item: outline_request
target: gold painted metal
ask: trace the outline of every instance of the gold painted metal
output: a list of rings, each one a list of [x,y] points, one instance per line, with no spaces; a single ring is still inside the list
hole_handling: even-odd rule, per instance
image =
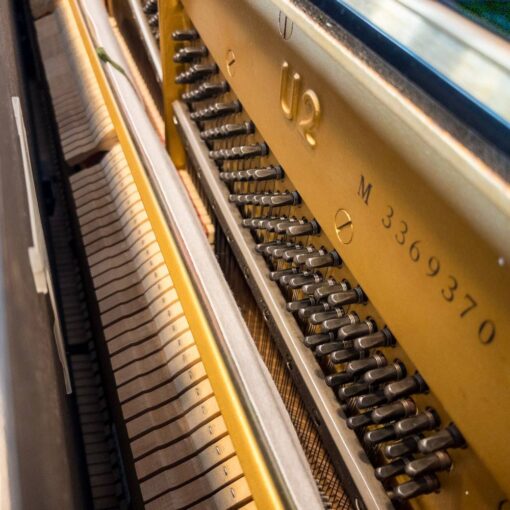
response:
[[[293,120],[296,115],[301,87],[301,78],[300,74],[296,72],[292,73],[289,63],[285,61],[281,67],[280,90],[280,100],[281,108],[285,117],[289,120]]]
[[[161,32],[160,45],[162,67],[164,83],[170,83],[174,84],[171,90],[165,88],[165,93],[163,97],[164,107],[164,117],[170,121],[165,122],[165,130],[166,146],[174,164],[179,170],[185,167],[185,151],[177,133],[177,129],[173,119],[172,102],[180,97],[183,90],[182,86],[175,85],[174,81],[179,67],[174,64],[172,59],[178,44],[174,44],[171,38],[171,34],[174,30],[188,28],[187,19],[184,13],[180,0],[165,0],[164,3],[160,1],[159,15],[160,23],[160,27],[164,27],[165,33]]]
[[[258,508],[282,509],[283,505],[280,494],[268,469],[266,461],[255,436],[253,426],[237,393],[230,373],[223,359],[186,268],[185,264],[163,214],[153,193],[150,183],[134,146],[108,83],[83,19],[77,0],[69,0],[78,30],[84,43],[89,58],[126,158],[162,252],[165,261],[168,267],[185,314],[216,397],[256,504]],[[167,2],[168,6],[175,7],[177,3]],[[181,15],[176,11],[175,16]]]
[[[420,498],[410,504],[414,507],[428,509],[495,509],[510,491],[510,450],[506,440],[510,411],[507,390],[510,384],[509,355],[510,326],[508,316],[510,274],[508,265],[498,265],[498,258],[510,259],[510,253],[502,253],[453,208],[448,197],[438,192],[401,154],[324,79],[321,67],[316,61],[306,59],[298,48],[313,44],[294,22],[291,40],[282,39],[279,28],[280,11],[265,0],[274,22],[269,24],[249,2],[237,2],[235,9],[225,0],[182,0],[186,11],[218,65],[292,183],[323,228],[321,243],[337,248],[346,265],[338,274],[359,282],[370,298],[370,303],[363,313],[375,316],[380,324],[388,323],[402,347],[388,353],[419,369],[431,387],[431,394],[417,399],[419,404],[437,406],[445,425],[451,420],[457,424],[467,439],[470,448],[451,452],[456,466],[450,474],[442,476],[443,488],[440,494]],[[314,132],[316,148],[296,128],[296,115],[305,105],[301,95],[295,107],[291,87],[314,91],[320,106],[320,130]],[[351,228],[356,223],[356,233],[346,244],[339,235],[338,208],[348,211]],[[229,50],[236,51],[236,75],[228,77],[224,56]],[[165,81],[165,92],[170,98],[176,95],[172,82]],[[490,341],[493,322],[496,326],[496,336]],[[297,215],[303,211],[302,206],[289,212]]]
[[[338,238],[342,244],[348,244],[352,241],[354,233],[354,227],[351,216],[345,209],[339,209],[336,214],[335,219],[335,227],[336,233]]]

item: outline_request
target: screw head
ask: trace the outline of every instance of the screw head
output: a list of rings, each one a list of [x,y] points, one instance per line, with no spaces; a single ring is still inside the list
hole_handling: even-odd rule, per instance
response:
[[[235,54],[232,49],[227,51],[226,60],[226,65],[229,76],[233,77],[235,73],[235,68],[236,58]]]
[[[353,237],[353,223],[350,214],[344,209],[339,209],[336,214],[335,219],[335,227],[336,233],[338,238],[342,244],[348,244],[352,241]]]

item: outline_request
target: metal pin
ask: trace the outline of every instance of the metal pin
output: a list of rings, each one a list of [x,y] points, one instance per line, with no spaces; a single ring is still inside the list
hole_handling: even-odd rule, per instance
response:
[[[195,64],[185,71],[176,76],[175,81],[178,84],[190,84],[200,80],[218,72],[218,68],[216,64]]]
[[[340,291],[336,293],[331,293],[328,298],[328,302],[333,306],[345,306],[350,304],[361,303],[365,301],[366,299],[365,295],[360,286],[358,286],[353,289],[349,289]]]
[[[320,227],[317,221],[313,220],[309,221],[304,220],[300,220],[297,224],[291,225],[286,229],[285,233],[289,236],[295,237],[309,235],[317,235],[320,231]]]
[[[213,150],[209,152],[209,157],[214,160],[219,161],[230,160],[247,159],[260,156],[266,156],[268,153],[268,146],[264,143],[260,143],[256,144],[238,146],[225,149]],[[234,109],[232,111],[226,113],[235,113]],[[221,113],[221,115],[225,115],[225,113]],[[193,119],[193,114],[190,115]]]
[[[303,273],[293,276],[288,279],[287,285],[292,289],[296,289],[301,287],[306,284],[322,281],[323,277],[320,273],[304,272]]]
[[[406,374],[406,367],[400,360],[396,360],[389,365],[379,368],[373,369],[365,373],[362,379],[367,383],[371,385],[375,385],[392,380],[398,380],[403,378]]]
[[[334,250],[328,253],[320,254],[309,257],[304,262],[307,268],[311,269],[332,266],[336,266],[341,265],[342,261],[336,250]]]
[[[159,14],[157,11],[156,13],[148,17],[148,23],[151,28],[154,28],[158,26],[159,24]]]
[[[321,332],[328,332],[338,330],[342,327],[351,324],[355,324],[359,322],[359,316],[354,312],[350,313],[345,317],[333,319],[329,319],[325,321],[321,324]]]
[[[227,103],[217,102],[210,106],[201,109],[191,113],[190,118],[195,121],[202,121],[215,119],[224,116],[240,112],[242,108],[239,101],[232,101],[234,102]],[[210,155],[211,158],[211,152],[217,152],[211,150]]]
[[[221,126],[209,129],[202,131],[200,135],[203,140],[208,141],[223,139],[235,136],[238,136],[250,134],[254,132],[254,124],[250,121],[240,123],[228,123]]]
[[[179,49],[173,56],[173,61],[176,63],[188,63],[202,58],[208,55],[208,49],[204,46],[188,46]]]
[[[199,38],[199,35],[197,31],[193,29],[186,29],[182,30],[177,30],[173,32],[172,32],[171,36],[174,41],[186,41],[195,40]]]
[[[405,501],[415,497],[437,491],[440,487],[439,479],[433,475],[430,475],[411,480],[396,486],[388,494],[391,499],[395,499],[401,501]]]
[[[209,82],[202,83],[196,88],[182,94],[181,99],[188,103],[199,101],[212,98],[225,93],[230,89],[226,81],[222,81],[217,83]],[[213,128],[215,129],[203,131],[201,134],[202,139],[214,139],[227,137],[220,135],[216,137],[212,136],[211,138],[204,138],[203,133],[210,131],[218,130],[221,128]]]
[[[298,268],[290,268],[286,269],[280,270],[270,272],[269,275],[270,280],[274,281],[278,281],[281,277],[289,275],[294,275],[298,272]]]
[[[269,193],[262,195],[257,195],[257,198],[255,200],[257,204],[266,206],[277,207],[289,205],[296,205],[300,203],[301,199],[299,195],[296,191],[289,192],[279,192]]]
[[[328,297],[330,294],[345,290],[348,288],[347,282],[343,281],[339,283],[333,279],[329,279],[325,284],[313,290],[314,297],[319,300],[321,300]]]
[[[158,9],[158,0],[147,0],[144,4],[143,6],[143,10],[145,14],[151,14],[155,13]]]
[[[310,246],[297,248],[295,249],[288,250],[284,252],[282,257],[284,261],[289,262],[293,261],[295,256],[301,254],[306,253],[310,253],[315,251],[315,249],[311,244]]]
[[[444,451],[437,451],[437,452],[430,454],[418,459],[416,459],[406,464],[405,469],[405,473],[409,476],[415,478],[429,473],[451,469],[452,461],[449,455]]]

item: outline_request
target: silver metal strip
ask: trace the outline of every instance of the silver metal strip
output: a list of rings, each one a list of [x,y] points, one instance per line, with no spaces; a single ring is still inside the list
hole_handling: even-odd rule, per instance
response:
[[[295,431],[273,381],[257,350],[220,268],[177,171],[147,115],[144,106],[127,78],[109,65],[105,63],[104,70],[117,100],[118,106],[124,117],[159,202],[211,324],[237,390],[268,462],[276,483],[282,489],[282,496],[290,508],[302,508],[305,501],[307,509],[322,509],[323,504]],[[109,23],[103,0],[81,0],[80,5],[95,46],[104,48],[109,56],[123,67],[128,67]]]
[[[58,356],[63,370],[65,388],[67,394],[73,393],[61,322],[52,278],[45,239],[39,209],[33,174],[27,137],[23,114],[19,97],[13,96],[11,100],[18,133],[23,165],[33,246],[29,247],[28,253],[37,293],[48,294],[53,313],[54,322],[53,329]]]
[[[160,51],[152,34],[145,15],[139,0],[128,0],[129,5],[136,21],[142,40],[147,52],[150,61],[154,69],[156,77],[159,83],[162,84],[163,80],[162,68]]]
[[[295,366],[303,379],[309,393],[312,398],[322,421],[329,432],[367,508],[372,509],[389,509],[393,507],[380,482],[375,478],[373,468],[354,432],[348,428],[341,417],[342,411],[332,392],[325,384],[323,375],[318,373],[318,365],[311,351],[303,345],[303,334],[293,316],[286,311],[286,302],[277,285],[267,277],[268,269],[262,257],[256,255],[254,241],[249,231],[241,227],[242,218],[238,210],[228,199],[228,190],[219,177],[219,173],[208,154],[208,148],[201,140],[199,130],[191,120],[184,104],[180,102],[174,102],[173,107],[179,129],[182,134],[188,150],[200,174],[202,184],[212,199],[216,214],[227,236],[240,259],[243,270],[248,276],[248,282],[257,287],[269,317],[275,324],[291,356]]]

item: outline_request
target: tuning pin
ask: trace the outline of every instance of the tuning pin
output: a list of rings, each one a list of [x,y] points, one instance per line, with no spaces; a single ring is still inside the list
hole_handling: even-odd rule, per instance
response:
[[[343,306],[358,303],[362,303],[366,301],[366,297],[360,286],[358,286],[352,289],[341,290],[335,293],[331,293],[328,298],[328,302],[333,306]]]
[[[317,334],[306,336],[303,341],[304,345],[309,348],[314,349],[319,346],[326,343],[334,341],[334,333],[320,333],[322,334]]]
[[[353,378],[351,375],[344,371],[345,372],[340,372],[328,375],[325,377],[325,381],[328,386],[335,388],[342,385],[352,382]]]
[[[220,172],[219,176],[223,181],[230,182],[257,182],[271,180],[282,179],[284,175],[283,171],[280,166],[267,166],[269,167],[254,169],[243,170],[232,172]]]
[[[268,230],[277,234],[284,234],[287,227],[299,221],[294,217],[290,218],[286,217],[284,219],[280,219],[280,221],[275,221]]]
[[[266,156],[269,151],[267,145],[264,143],[257,143],[257,144],[237,146],[225,149],[213,150],[209,152],[209,157],[216,161],[247,159],[260,156]],[[234,113],[234,111],[230,111],[229,113]],[[221,113],[221,115],[225,115],[225,113]]]
[[[438,451],[414,460],[406,464],[405,471],[408,476],[415,478],[429,473],[451,469],[452,461],[449,455],[444,451]]]
[[[330,294],[344,290],[348,290],[348,285],[346,281],[337,282],[337,281],[331,278],[327,280],[327,282],[313,290],[314,297],[318,300],[326,299]]]
[[[294,275],[286,275],[282,276],[279,280],[280,285],[287,287],[289,284],[289,280],[294,279],[295,276],[298,276],[305,277],[310,275],[310,273],[299,272]]]
[[[287,191],[283,192],[276,192],[268,193],[263,195],[259,195],[256,201],[259,205],[263,205],[267,206],[276,207],[291,205],[298,205],[301,201],[299,194],[295,191],[290,192]]]
[[[245,228],[247,228],[255,230],[261,228],[261,222],[266,221],[269,219],[273,219],[276,217],[252,217],[250,218],[243,218],[241,222],[241,225]]]
[[[404,364],[400,360],[396,360],[389,365],[379,368],[373,369],[365,373],[362,379],[367,383],[373,386],[391,380],[398,380],[403,378],[406,374],[406,369]]]
[[[396,476],[403,474],[405,471],[405,467],[406,463],[403,459],[399,459],[390,463],[379,467],[375,469],[375,475],[378,480],[383,481],[387,480]]]
[[[378,407],[371,412],[371,417],[374,424],[379,424],[386,423],[407,417],[416,413],[416,405],[412,399],[406,399]]]
[[[354,377],[361,375],[370,370],[379,368],[383,367],[387,365],[387,361],[384,355],[381,353],[376,352],[372,356],[358,360],[352,361],[346,366],[346,371]]]
[[[182,94],[181,99],[185,102],[190,103],[212,98],[225,93],[229,90],[229,85],[225,80],[220,82],[204,82],[194,89],[186,92]],[[249,129],[253,129],[254,128],[251,122],[240,124],[226,124],[226,125],[208,130],[202,131],[200,135],[202,139],[207,141],[216,139],[225,138],[230,135],[227,128],[223,129],[226,126],[240,126],[239,130],[243,131],[242,134]],[[244,125],[249,123],[249,126]],[[254,132],[252,130],[248,132]]]
[[[436,429],[440,423],[440,419],[436,411],[431,408],[427,408],[425,411],[414,416],[401,420],[394,425],[396,434],[398,438],[414,434],[422,431]]]
[[[403,501],[422,495],[437,491],[440,487],[439,480],[433,474],[412,480],[396,486],[389,494],[390,498]]]
[[[384,328],[377,332],[370,334],[370,335],[357,338],[354,343],[354,348],[363,351],[375,348],[382,347],[393,346],[395,343],[393,336],[388,328],[384,327]]]
[[[304,264],[309,257],[314,256],[320,255],[325,252],[323,252],[312,247],[312,250],[307,251],[297,254],[293,257],[293,262],[296,264],[300,265]]]
[[[359,322],[359,317],[355,312],[351,312],[345,317],[325,320],[325,321],[321,323],[321,331],[328,332],[338,330],[343,327],[347,325],[355,324]]]
[[[344,343],[340,342],[332,341],[333,342],[324,343],[318,346],[317,347],[314,352],[315,356],[319,358],[332,354],[333,352],[345,349],[347,347]]]
[[[188,46],[179,49],[173,56],[173,61],[176,63],[188,63],[201,58],[207,56],[208,52],[207,48],[204,46]]]
[[[223,139],[235,136],[246,135],[254,132],[254,124],[250,121],[240,123],[228,123],[217,127],[204,130],[200,133],[200,137],[205,141],[211,141],[216,140]]]
[[[303,320],[307,319],[312,315],[323,310],[324,310],[324,304],[321,303],[317,304],[318,303],[314,304],[314,305],[304,309],[299,310],[298,315],[301,320]]]
[[[287,262],[293,262],[295,256],[306,253],[310,253],[316,250],[315,249],[312,245],[310,245],[305,247],[301,246],[294,249],[291,249],[284,252],[282,256],[283,260]]]
[[[354,339],[360,337],[372,334],[376,329],[376,325],[374,321],[370,319],[368,319],[361,322],[354,324],[347,325],[340,328],[337,333],[337,338],[340,340]]]
[[[369,431],[365,433],[364,438],[365,442],[372,445],[418,433],[419,432],[436,428],[439,424],[439,418],[436,412],[431,409],[427,409],[426,411],[401,420],[392,425],[387,426]]]
[[[305,220],[299,220],[298,222],[288,226],[285,230],[285,234],[289,236],[296,237],[308,235],[317,235],[320,231],[320,227],[318,223],[314,220],[309,221]]]
[[[293,313],[302,311],[302,310],[312,306],[315,305],[315,301],[311,298],[305,298],[305,299],[288,302],[286,305],[286,307],[288,311]]]
[[[314,269],[324,267],[341,265],[342,261],[338,254],[335,250],[326,253],[322,248],[318,254],[312,254],[304,260],[305,266],[309,269]]]
[[[287,281],[287,285],[292,289],[297,289],[302,287],[303,285],[322,281],[323,277],[320,273],[316,273],[310,272],[305,271],[305,272],[299,274],[295,276],[290,277]]]
[[[354,430],[371,425],[372,423],[371,417],[369,412],[349,417],[346,421],[346,424],[349,429]]]
[[[176,76],[175,81],[178,84],[190,84],[207,77],[218,72],[218,68],[216,64],[195,64],[185,71]],[[193,119],[193,114],[190,114],[191,118]]]
[[[378,391],[374,393],[370,393],[357,397],[355,404],[358,409],[366,409],[382,404],[387,401],[382,393]]]
[[[270,232],[274,230],[275,225],[284,221],[289,221],[287,216],[281,216],[279,217],[268,217],[264,219],[259,220],[259,221],[256,228],[266,230]]]
[[[256,195],[254,194],[230,194],[229,196],[229,200],[231,203],[235,203],[237,205],[252,205],[254,202]]]
[[[275,260],[282,258],[284,252],[289,249],[293,249],[296,248],[302,245],[300,245],[293,243],[286,242],[283,246],[276,247],[270,251],[270,257]],[[297,268],[293,268],[297,270],[299,269]]]
[[[457,448],[464,447],[466,444],[465,440],[456,426],[452,423],[438,433],[423,438],[418,441],[418,448],[421,453],[430,453],[449,448]]]
[[[271,251],[271,256],[274,260],[278,260],[282,258],[284,253],[289,250],[298,250],[304,247],[302,246],[304,245],[297,243],[292,243],[287,241],[286,243],[284,240],[284,244],[280,247],[276,248],[275,249]]]
[[[143,12],[146,14],[152,14],[158,10],[158,0],[148,0],[144,2],[143,7]]]
[[[171,36],[174,41],[188,41],[195,40],[199,38],[199,35],[197,31],[193,29],[186,29],[182,30],[177,30],[173,32],[172,32]]]
[[[314,313],[310,315],[309,320],[310,324],[315,325],[323,324],[322,323],[327,320],[332,320],[336,318],[341,318],[345,316],[345,311],[341,308],[331,309],[327,303],[323,303],[324,311]]]
[[[241,222],[241,225],[245,228],[254,229],[258,229],[259,227],[259,221],[267,218],[254,217],[250,217],[252,218],[243,218]]]
[[[361,395],[365,393],[369,390],[369,385],[365,383],[361,382],[355,382],[355,383],[345,386],[339,389],[337,393],[339,399],[344,401],[357,396]]]
[[[159,14],[157,11],[156,13],[148,17],[147,21],[149,26],[152,28],[158,27],[159,23]]]
[[[333,352],[330,357],[330,361],[335,364],[340,364],[345,363],[349,361],[354,360],[360,357],[360,353],[353,349],[344,349]]]
[[[393,382],[385,386],[384,393],[388,401],[392,401],[402,397],[417,393],[423,393],[428,391],[428,387],[422,376],[417,372],[413,375],[405,378],[397,382]]]
[[[256,244],[255,249],[258,253],[265,254],[267,249],[271,247],[276,246],[282,245],[284,244],[282,240],[272,240],[274,241],[269,241]],[[230,201],[230,196],[229,199]]]
[[[218,102],[204,108],[195,111],[190,114],[190,118],[195,121],[202,121],[215,119],[224,116],[240,112],[242,108],[239,101],[231,101],[233,102],[226,103]],[[210,151],[209,156],[213,159],[217,159],[212,156],[210,152],[218,152],[216,151]]]
[[[269,273],[269,277],[271,281],[278,281],[281,277],[289,275],[293,275],[297,274],[298,270],[297,268],[289,268],[287,269],[272,271]]]
[[[408,455],[417,451],[418,441],[420,440],[420,436],[416,435],[412,435],[414,436],[409,436],[402,439],[400,441],[394,442],[384,446],[383,453],[387,458],[392,459]]]

